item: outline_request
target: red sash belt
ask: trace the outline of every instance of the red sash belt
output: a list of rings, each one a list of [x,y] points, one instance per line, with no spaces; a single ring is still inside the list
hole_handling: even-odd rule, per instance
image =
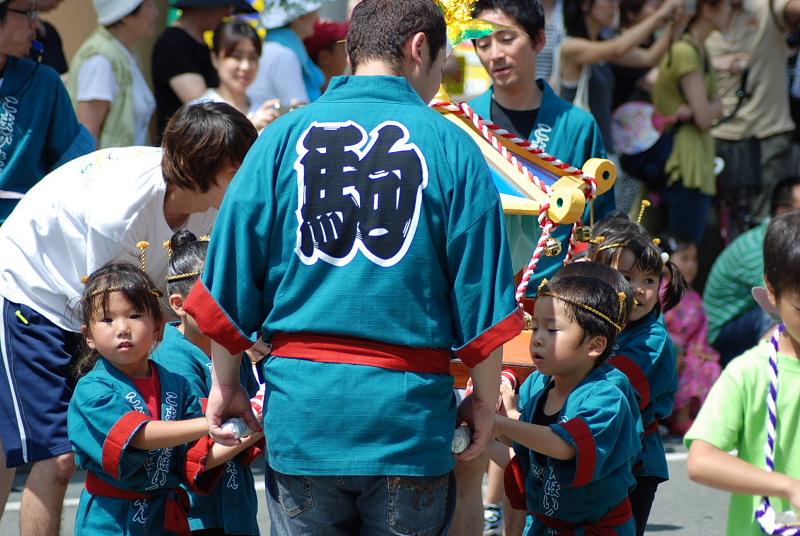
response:
[[[165,495],[164,529],[180,536],[190,536],[190,530],[188,520],[188,515],[190,511],[190,502],[187,494],[182,488],[178,488],[150,493],[137,492],[113,486],[90,471],[87,475],[85,485],[87,491],[96,496],[123,499],[131,501],[151,499],[159,495]]]
[[[318,362],[366,365],[388,369],[423,373],[450,374],[451,351],[446,349],[408,347],[364,339],[307,333],[298,333],[294,334],[277,334],[271,340],[273,356],[277,357],[303,359]]]
[[[627,497],[600,520],[585,524],[576,524],[544,515],[540,513],[532,514],[550,528],[557,529],[562,536],[571,536],[578,530],[583,530],[586,536],[613,536],[617,535],[616,529],[628,522],[632,517],[632,513],[630,503]]]

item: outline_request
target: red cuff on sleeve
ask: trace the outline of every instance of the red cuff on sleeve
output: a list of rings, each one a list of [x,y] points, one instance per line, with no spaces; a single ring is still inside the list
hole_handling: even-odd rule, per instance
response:
[[[632,359],[624,355],[618,355],[610,359],[609,363],[622,372],[627,376],[631,384],[638,394],[640,398],[639,405],[639,409],[642,410],[650,405],[650,384],[648,379],[642,368]]]
[[[467,367],[472,368],[476,366],[488,358],[492,351],[519,334],[524,327],[524,318],[522,310],[516,307],[514,312],[463,347],[454,353],[458,356]]]
[[[144,414],[137,411],[130,411],[121,417],[109,432],[106,439],[103,444],[102,453],[102,461],[103,469],[110,475],[117,479],[121,478],[119,471],[120,468],[119,463],[126,447],[134,435],[143,423],[152,420],[152,418]]]
[[[191,446],[187,451],[185,465],[186,481],[190,490],[197,493],[206,494],[212,491],[218,481],[222,477],[224,470],[224,463],[210,470],[205,469],[208,454],[214,442],[210,437],[207,436],[200,439]]]
[[[527,511],[527,503],[525,479],[525,473],[521,465],[518,457],[514,456],[506,467],[504,473],[504,489],[510,505],[516,510],[520,510]]]
[[[575,444],[576,452],[576,463],[575,478],[569,487],[576,487],[585,485],[592,481],[596,470],[597,454],[597,450],[595,440],[587,423],[582,418],[574,418],[566,422],[560,424],[572,438]]]
[[[261,439],[239,454],[239,461],[245,465],[249,465],[263,454],[266,449],[266,441],[263,436]]]
[[[250,348],[254,343],[248,338],[236,327],[211,294],[201,280],[197,280],[184,303],[184,308],[196,321],[202,332],[224,347],[232,354],[238,354]]]

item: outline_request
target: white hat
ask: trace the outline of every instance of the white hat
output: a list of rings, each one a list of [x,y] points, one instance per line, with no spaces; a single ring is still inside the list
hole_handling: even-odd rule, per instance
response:
[[[277,2],[273,1],[271,6],[269,1],[264,11],[260,16],[262,24],[266,29],[273,29],[283,27],[305,15],[316,10],[320,9],[322,2],[313,0],[284,0]]]
[[[143,3],[143,0],[92,0],[98,16],[98,24],[106,26],[118,22],[135,10],[139,5]]]

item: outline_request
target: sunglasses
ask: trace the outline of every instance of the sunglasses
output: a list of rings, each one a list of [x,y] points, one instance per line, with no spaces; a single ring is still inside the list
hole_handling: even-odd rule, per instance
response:
[[[29,22],[35,22],[39,18],[40,14],[39,9],[18,10],[20,9],[7,8],[7,11],[10,12],[26,16]]]

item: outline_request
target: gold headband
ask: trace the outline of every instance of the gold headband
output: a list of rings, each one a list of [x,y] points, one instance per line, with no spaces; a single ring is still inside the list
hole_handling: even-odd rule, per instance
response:
[[[136,246],[140,251],[140,267],[143,272],[146,272],[146,254],[145,250],[150,246],[149,242],[145,241],[137,242]],[[92,298],[103,293],[108,293],[122,290],[126,287],[116,286],[106,287],[108,288],[97,289],[90,294],[90,298]],[[149,293],[159,299],[162,295],[161,291],[154,289],[149,289]],[[80,279],[84,285],[88,284],[90,280],[90,276],[84,276]]]
[[[599,253],[601,251],[609,249],[613,249],[627,246],[629,242],[625,241],[627,242],[617,242],[601,245],[603,246],[598,247],[595,251]]]
[[[202,272],[198,271],[194,271],[196,272],[192,272],[167,276],[166,279],[167,282],[172,282],[187,279],[201,275]]]
[[[600,311],[592,307],[567,297],[547,291],[543,292],[539,291],[538,296],[548,296],[571,304],[591,313],[609,323],[615,330],[617,334],[621,332],[623,328],[620,322],[616,322],[607,315]],[[621,314],[621,319],[624,318],[625,302],[627,298],[626,294],[623,292],[618,292],[617,295],[619,301]],[[543,279],[539,287],[540,289],[548,283],[547,279]]]
[[[118,286],[110,286],[110,287],[94,290],[90,295],[91,299],[92,298],[104,293],[108,293],[125,290],[126,287]],[[155,289],[149,289],[150,294],[157,298],[161,298],[162,294],[159,290]]]

